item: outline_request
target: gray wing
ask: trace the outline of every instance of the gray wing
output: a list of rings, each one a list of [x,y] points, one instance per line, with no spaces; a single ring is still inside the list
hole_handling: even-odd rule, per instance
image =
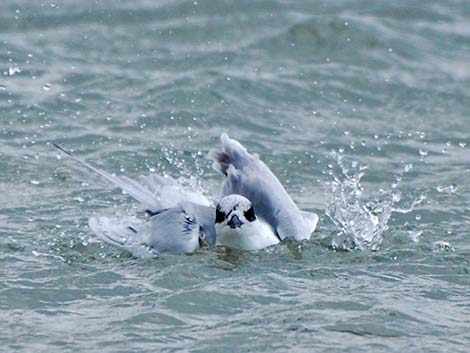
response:
[[[140,202],[150,216],[148,221],[137,224],[132,217],[117,218],[99,217],[89,219],[89,226],[98,238],[107,243],[118,248],[131,252],[134,256],[143,257],[153,256],[158,253],[166,252],[179,253],[189,253],[195,251],[199,246],[200,237],[210,244],[215,244],[215,230],[214,226],[215,210],[202,193],[196,192],[183,187],[173,178],[154,175],[140,177],[138,182],[124,176],[119,177],[97,168],[87,162],[76,157],[70,152],[53,143],[56,148],[70,156],[74,160],[100,175],[126,192],[135,199]]]
[[[91,218],[89,222],[90,227],[99,239],[110,245],[129,252],[138,257],[147,257],[162,253],[192,253],[198,249],[200,237],[210,244],[215,244],[214,213],[216,212],[212,208],[196,204],[181,204],[176,207],[161,210],[155,213],[145,222],[138,224],[130,218],[109,218],[105,217]]]
[[[199,244],[200,226],[196,218],[192,214],[187,212],[182,206],[164,210],[151,217],[146,224],[136,230],[137,233],[141,232],[146,234],[145,244],[160,253],[191,253],[199,248]]]
[[[214,160],[213,168],[227,177],[223,186],[223,196],[231,194],[239,194],[249,199],[252,203],[256,214],[266,220],[276,231],[280,239],[291,238],[298,240],[309,239],[316,226],[318,218],[315,214],[309,214],[300,210],[288,194],[278,179],[266,165],[255,155],[250,154],[238,141],[229,138],[225,133],[221,135],[222,150],[210,151],[209,156]],[[308,214],[308,217],[303,216]]]
[[[183,203],[183,206],[187,213],[191,215],[197,222],[200,228],[200,238],[205,242],[211,245],[215,245],[216,240],[215,221],[215,208],[210,206],[206,206],[191,202]]]
[[[89,163],[77,157],[57,144],[51,144],[56,148],[67,155],[80,164],[100,175],[105,179],[121,189],[140,203],[144,210],[154,213],[162,209],[175,207],[181,202],[189,202],[206,206],[210,206],[210,201],[200,192],[194,191],[188,186],[186,187],[180,184],[176,180],[169,176],[161,176],[153,174],[139,177],[139,181],[137,181],[125,176],[117,176],[95,167]]]

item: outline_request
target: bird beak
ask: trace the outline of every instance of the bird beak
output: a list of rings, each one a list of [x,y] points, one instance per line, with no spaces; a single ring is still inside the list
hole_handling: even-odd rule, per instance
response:
[[[237,215],[233,215],[230,220],[227,224],[230,228],[235,229],[233,228],[238,228],[244,223],[242,222],[241,222]]]

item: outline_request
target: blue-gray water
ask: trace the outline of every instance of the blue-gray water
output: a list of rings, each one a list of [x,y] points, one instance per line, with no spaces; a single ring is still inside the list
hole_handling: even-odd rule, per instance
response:
[[[468,0],[402,1],[227,1],[1,0],[0,13],[0,350],[15,352],[123,352],[154,351],[245,352],[249,351],[294,352],[468,352],[470,344],[470,8]],[[239,140],[271,166],[300,207],[320,214],[320,225],[309,242],[283,244],[263,252],[238,254],[208,247],[194,254],[140,260],[97,242],[86,225],[92,214],[137,213],[135,202],[64,157],[59,159],[49,142],[59,143],[110,172],[134,177],[152,172],[194,176],[209,195],[217,195],[221,180],[204,157],[223,130]],[[371,208],[382,222],[373,229],[378,246],[363,246],[356,240],[369,231]],[[356,180],[362,172],[361,187]]]

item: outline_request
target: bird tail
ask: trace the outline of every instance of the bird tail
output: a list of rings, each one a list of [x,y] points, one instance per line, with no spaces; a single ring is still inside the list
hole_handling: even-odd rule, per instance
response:
[[[89,227],[96,236],[99,239],[105,243],[115,247],[121,250],[126,251],[139,258],[145,258],[154,257],[158,255],[156,250],[147,244],[145,237],[145,230],[143,233],[141,227],[133,227],[133,219],[128,217],[122,218],[93,217],[89,219]]]
[[[89,226],[94,234],[101,240],[106,243],[122,250],[128,250],[128,245],[131,237],[136,235],[137,231],[135,229],[128,225],[123,224],[116,219],[109,218],[105,217],[93,217],[89,219]]]

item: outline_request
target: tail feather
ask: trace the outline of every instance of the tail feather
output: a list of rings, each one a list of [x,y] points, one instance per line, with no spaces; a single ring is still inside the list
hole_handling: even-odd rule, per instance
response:
[[[104,217],[97,218],[93,217],[89,219],[89,226],[95,235],[101,240],[106,243],[123,250],[128,250],[127,245],[129,241],[131,236],[135,235],[135,230],[132,228],[115,222],[116,220]]]
[[[144,232],[141,232],[140,227],[136,228],[132,227],[132,219],[128,218],[121,219],[101,217],[97,218],[93,217],[89,219],[89,226],[98,239],[121,250],[129,252],[134,256],[140,258],[145,258],[154,257],[158,254],[157,250],[149,246]]]

